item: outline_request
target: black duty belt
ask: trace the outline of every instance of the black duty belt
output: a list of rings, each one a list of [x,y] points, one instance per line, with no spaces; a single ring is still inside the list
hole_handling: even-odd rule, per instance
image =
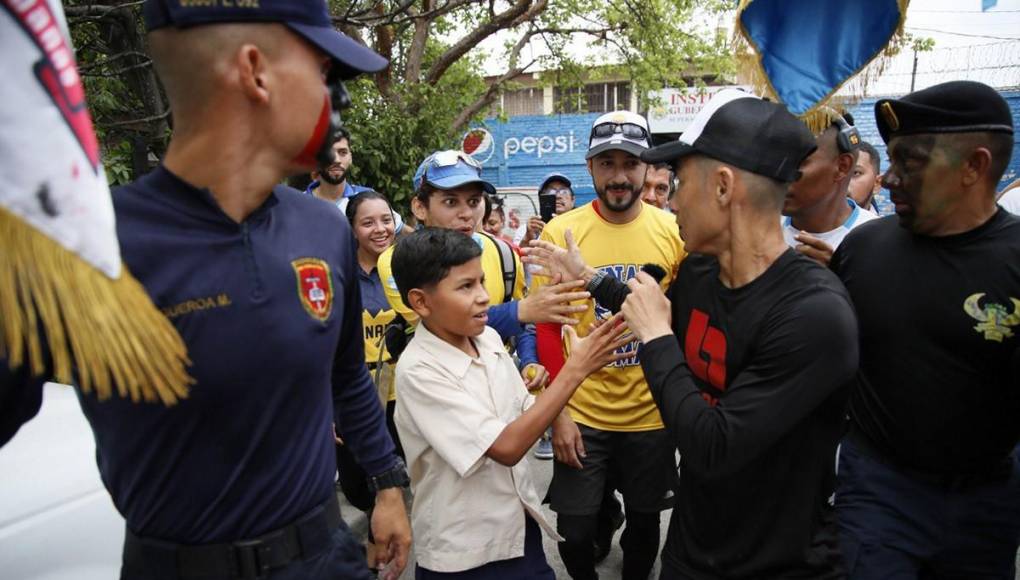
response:
[[[224,578],[253,580],[267,577],[270,572],[298,560],[306,560],[323,552],[331,546],[333,533],[342,521],[336,493],[331,493],[331,498],[290,524],[255,538],[225,543],[192,546],[139,537],[127,530],[125,535],[124,556],[125,567],[130,568],[133,564],[151,568],[142,563],[176,565],[176,574],[165,569],[167,578]]]

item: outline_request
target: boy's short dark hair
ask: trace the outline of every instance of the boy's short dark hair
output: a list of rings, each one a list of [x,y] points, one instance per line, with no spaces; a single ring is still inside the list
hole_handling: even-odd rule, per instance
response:
[[[401,239],[397,244],[393,253],[391,265],[394,279],[401,297],[405,304],[409,304],[408,295],[411,289],[426,289],[434,286],[447,276],[451,268],[462,265],[481,256],[482,251],[480,247],[472,238],[454,230],[432,227],[425,227]]]
[[[863,140],[859,145],[860,151],[866,152],[869,156],[869,160],[876,175],[881,175],[881,158],[876,148],[870,143]]]

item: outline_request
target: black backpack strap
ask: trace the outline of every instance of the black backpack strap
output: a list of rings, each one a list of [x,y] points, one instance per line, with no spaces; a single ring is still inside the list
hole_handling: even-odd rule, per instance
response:
[[[485,233],[482,233],[494,243],[498,251],[504,285],[504,294],[502,303],[509,303],[513,298],[513,293],[517,277],[517,273],[516,262],[514,258],[514,252],[510,244],[503,240]]]

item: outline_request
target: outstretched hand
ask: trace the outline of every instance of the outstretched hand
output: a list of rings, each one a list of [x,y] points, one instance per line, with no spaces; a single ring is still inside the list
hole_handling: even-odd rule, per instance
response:
[[[574,238],[571,230],[567,229],[565,233],[566,248],[563,248],[544,240],[535,240],[530,243],[530,247],[522,247],[522,261],[529,264],[533,264],[540,267],[538,274],[551,278],[558,276],[563,280],[588,280],[594,274],[594,270],[586,265]]]
[[[518,303],[518,320],[523,323],[554,323],[568,325],[577,324],[577,320],[573,315],[585,312],[589,307],[588,303],[578,304],[571,303],[586,300],[591,296],[588,292],[582,290],[584,283],[580,280],[574,280],[567,282],[559,282],[559,276],[554,276],[551,284],[540,287]]]
[[[572,327],[564,327],[564,334],[569,346],[569,355],[565,364],[575,366],[586,376],[614,362],[633,355],[631,352],[617,352],[623,347],[632,341],[633,337],[628,332],[628,326],[624,321],[621,314],[617,313],[609,319],[598,321],[592,325],[592,330],[587,336],[580,338]]]

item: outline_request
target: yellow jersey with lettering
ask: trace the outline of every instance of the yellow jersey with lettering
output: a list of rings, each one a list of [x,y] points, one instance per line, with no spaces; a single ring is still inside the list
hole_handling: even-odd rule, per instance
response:
[[[373,382],[380,380],[386,383],[375,385],[380,393],[384,393],[387,401],[395,400],[395,391],[392,373],[376,373],[379,364],[390,361],[391,357],[385,346],[385,327],[395,319],[395,313],[387,301],[380,277],[378,268],[373,268],[370,272],[366,272],[359,266],[357,270],[362,302],[362,317],[364,340],[365,360],[369,367]]]
[[[644,264],[654,263],[668,273],[661,283],[664,291],[672,281],[685,254],[677,225],[672,214],[641,203],[642,210],[634,220],[625,224],[616,224],[606,221],[598,212],[598,200],[553,218],[543,230],[540,238],[566,248],[565,232],[570,229],[587,265],[624,281],[634,277]],[[635,432],[663,429],[663,423],[647,385],[637,355],[638,340],[621,347],[628,356],[590,375],[575,392],[566,406],[575,422],[606,431]],[[588,300],[589,310],[576,316],[580,322],[575,328],[580,336],[586,336],[594,320],[608,318],[612,313]],[[547,283],[548,279],[536,275],[533,279],[533,290]],[[567,345],[561,341],[564,355],[570,357]]]
[[[503,278],[503,264],[499,249],[493,239],[486,234],[476,233],[472,237],[482,250],[481,263],[485,280],[484,285],[490,297],[490,306],[502,304],[505,294],[505,286]],[[418,317],[414,311],[404,304],[393,277],[391,264],[394,247],[390,246],[379,258],[377,267],[383,284],[387,300],[394,310],[410,324],[417,325]],[[518,255],[512,251],[516,274],[512,296],[512,300],[519,300],[525,297],[525,288],[524,271]]]

